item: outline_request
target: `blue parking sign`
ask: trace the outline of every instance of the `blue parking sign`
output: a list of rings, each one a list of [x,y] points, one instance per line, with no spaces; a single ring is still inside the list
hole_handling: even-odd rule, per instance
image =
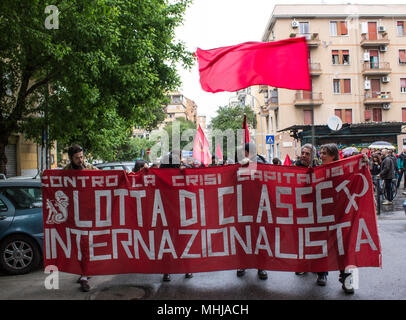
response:
[[[275,138],[275,136],[273,135],[266,135],[266,144],[274,144]]]

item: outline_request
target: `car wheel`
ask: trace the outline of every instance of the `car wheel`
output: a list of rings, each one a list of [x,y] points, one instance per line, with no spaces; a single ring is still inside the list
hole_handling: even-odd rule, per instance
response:
[[[40,261],[40,251],[37,245],[33,239],[27,236],[23,235],[13,235],[1,241],[0,248],[0,266],[6,273],[16,275],[29,273],[39,265]]]

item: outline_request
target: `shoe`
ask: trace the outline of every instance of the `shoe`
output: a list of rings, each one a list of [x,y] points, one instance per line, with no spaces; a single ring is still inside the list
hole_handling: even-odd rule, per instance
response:
[[[268,279],[267,272],[264,270],[262,270],[258,269],[258,273],[259,279],[263,280],[267,280]]]
[[[186,280],[187,279],[193,278],[193,273],[186,273],[185,276]]]
[[[80,284],[81,282],[82,276],[80,276],[76,282],[76,283]],[[91,278],[92,277],[87,277],[87,280],[90,280]]]
[[[354,289],[352,285],[352,274],[350,273],[345,273],[342,275],[340,274],[339,278],[339,282],[343,283],[342,284],[342,288],[346,294],[354,294]]]
[[[80,280],[80,288],[82,292],[88,292],[90,291],[90,287],[88,283],[88,280]]]
[[[404,195],[406,195],[406,191],[405,191],[401,193]]]
[[[306,272],[295,272],[295,275],[299,275],[298,276],[306,274]]]
[[[171,281],[170,274],[164,274],[163,277],[163,281],[167,282]]]
[[[241,277],[245,275],[245,269],[238,269],[237,272],[237,277]]]
[[[382,204],[383,205],[391,205],[392,203],[392,201],[385,200]]]
[[[325,286],[327,282],[327,276],[325,275],[318,275],[317,282],[318,285],[321,286]]]

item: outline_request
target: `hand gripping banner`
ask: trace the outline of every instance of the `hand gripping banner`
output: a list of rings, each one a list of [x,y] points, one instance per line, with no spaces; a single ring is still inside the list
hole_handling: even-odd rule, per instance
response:
[[[371,176],[367,165],[362,160],[362,156],[355,156],[313,169],[257,164],[188,169],[149,169],[136,173],[127,174],[120,170],[103,171],[89,170],[46,170],[42,178],[44,211],[44,265],[56,265],[60,271],[78,274],[97,275],[128,273],[186,273],[248,268],[283,271],[316,271],[343,270],[347,267],[381,267],[381,248],[378,234]]]

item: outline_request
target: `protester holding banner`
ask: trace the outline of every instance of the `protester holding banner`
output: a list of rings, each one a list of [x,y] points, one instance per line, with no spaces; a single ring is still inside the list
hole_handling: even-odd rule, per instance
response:
[[[162,159],[160,166],[160,168],[174,168],[185,169],[184,165],[181,161],[181,151],[176,150],[171,152]],[[164,274],[163,277],[163,281],[168,282],[171,280],[170,275],[171,274]],[[184,278],[192,278],[194,274],[190,273],[186,273]]]
[[[316,149],[310,144],[306,144],[301,147],[301,153],[299,159],[293,164],[294,166],[303,167],[308,167],[306,168],[312,167],[312,158],[313,160],[313,166],[316,166],[317,164],[315,160],[316,153]],[[304,272],[295,272],[296,275],[303,275],[306,273]]]
[[[320,147],[320,157],[323,165],[336,161],[340,160],[339,157],[339,150],[336,144],[331,143],[329,144],[325,144]],[[351,273],[347,273],[343,270],[340,270],[339,280],[342,284],[342,288],[345,293],[352,294],[354,293],[354,289],[351,284],[351,282],[346,279],[352,275]],[[328,272],[318,272],[317,284],[322,286],[326,286]]]
[[[295,166],[304,167],[308,167],[316,166],[317,162],[315,158],[316,156],[316,149],[310,144],[306,144],[301,147],[301,154],[299,160],[295,162]]]
[[[97,168],[90,164],[84,163],[83,149],[82,147],[76,144],[69,147],[68,152],[69,160],[70,158],[70,163],[63,168],[65,170],[98,170]],[[84,275],[81,275],[77,281],[80,285],[80,287],[83,292],[87,292],[91,289],[88,283],[88,277]]]
[[[249,163],[247,162],[253,162],[267,164],[267,162],[263,156],[257,154],[256,150],[256,145],[252,142],[246,142],[244,146],[245,158],[240,163],[244,165]],[[258,269],[258,275],[259,279],[263,280],[267,280],[268,278],[267,272],[264,270]],[[241,277],[245,275],[245,269],[238,269],[237,272],[237,277]]]

